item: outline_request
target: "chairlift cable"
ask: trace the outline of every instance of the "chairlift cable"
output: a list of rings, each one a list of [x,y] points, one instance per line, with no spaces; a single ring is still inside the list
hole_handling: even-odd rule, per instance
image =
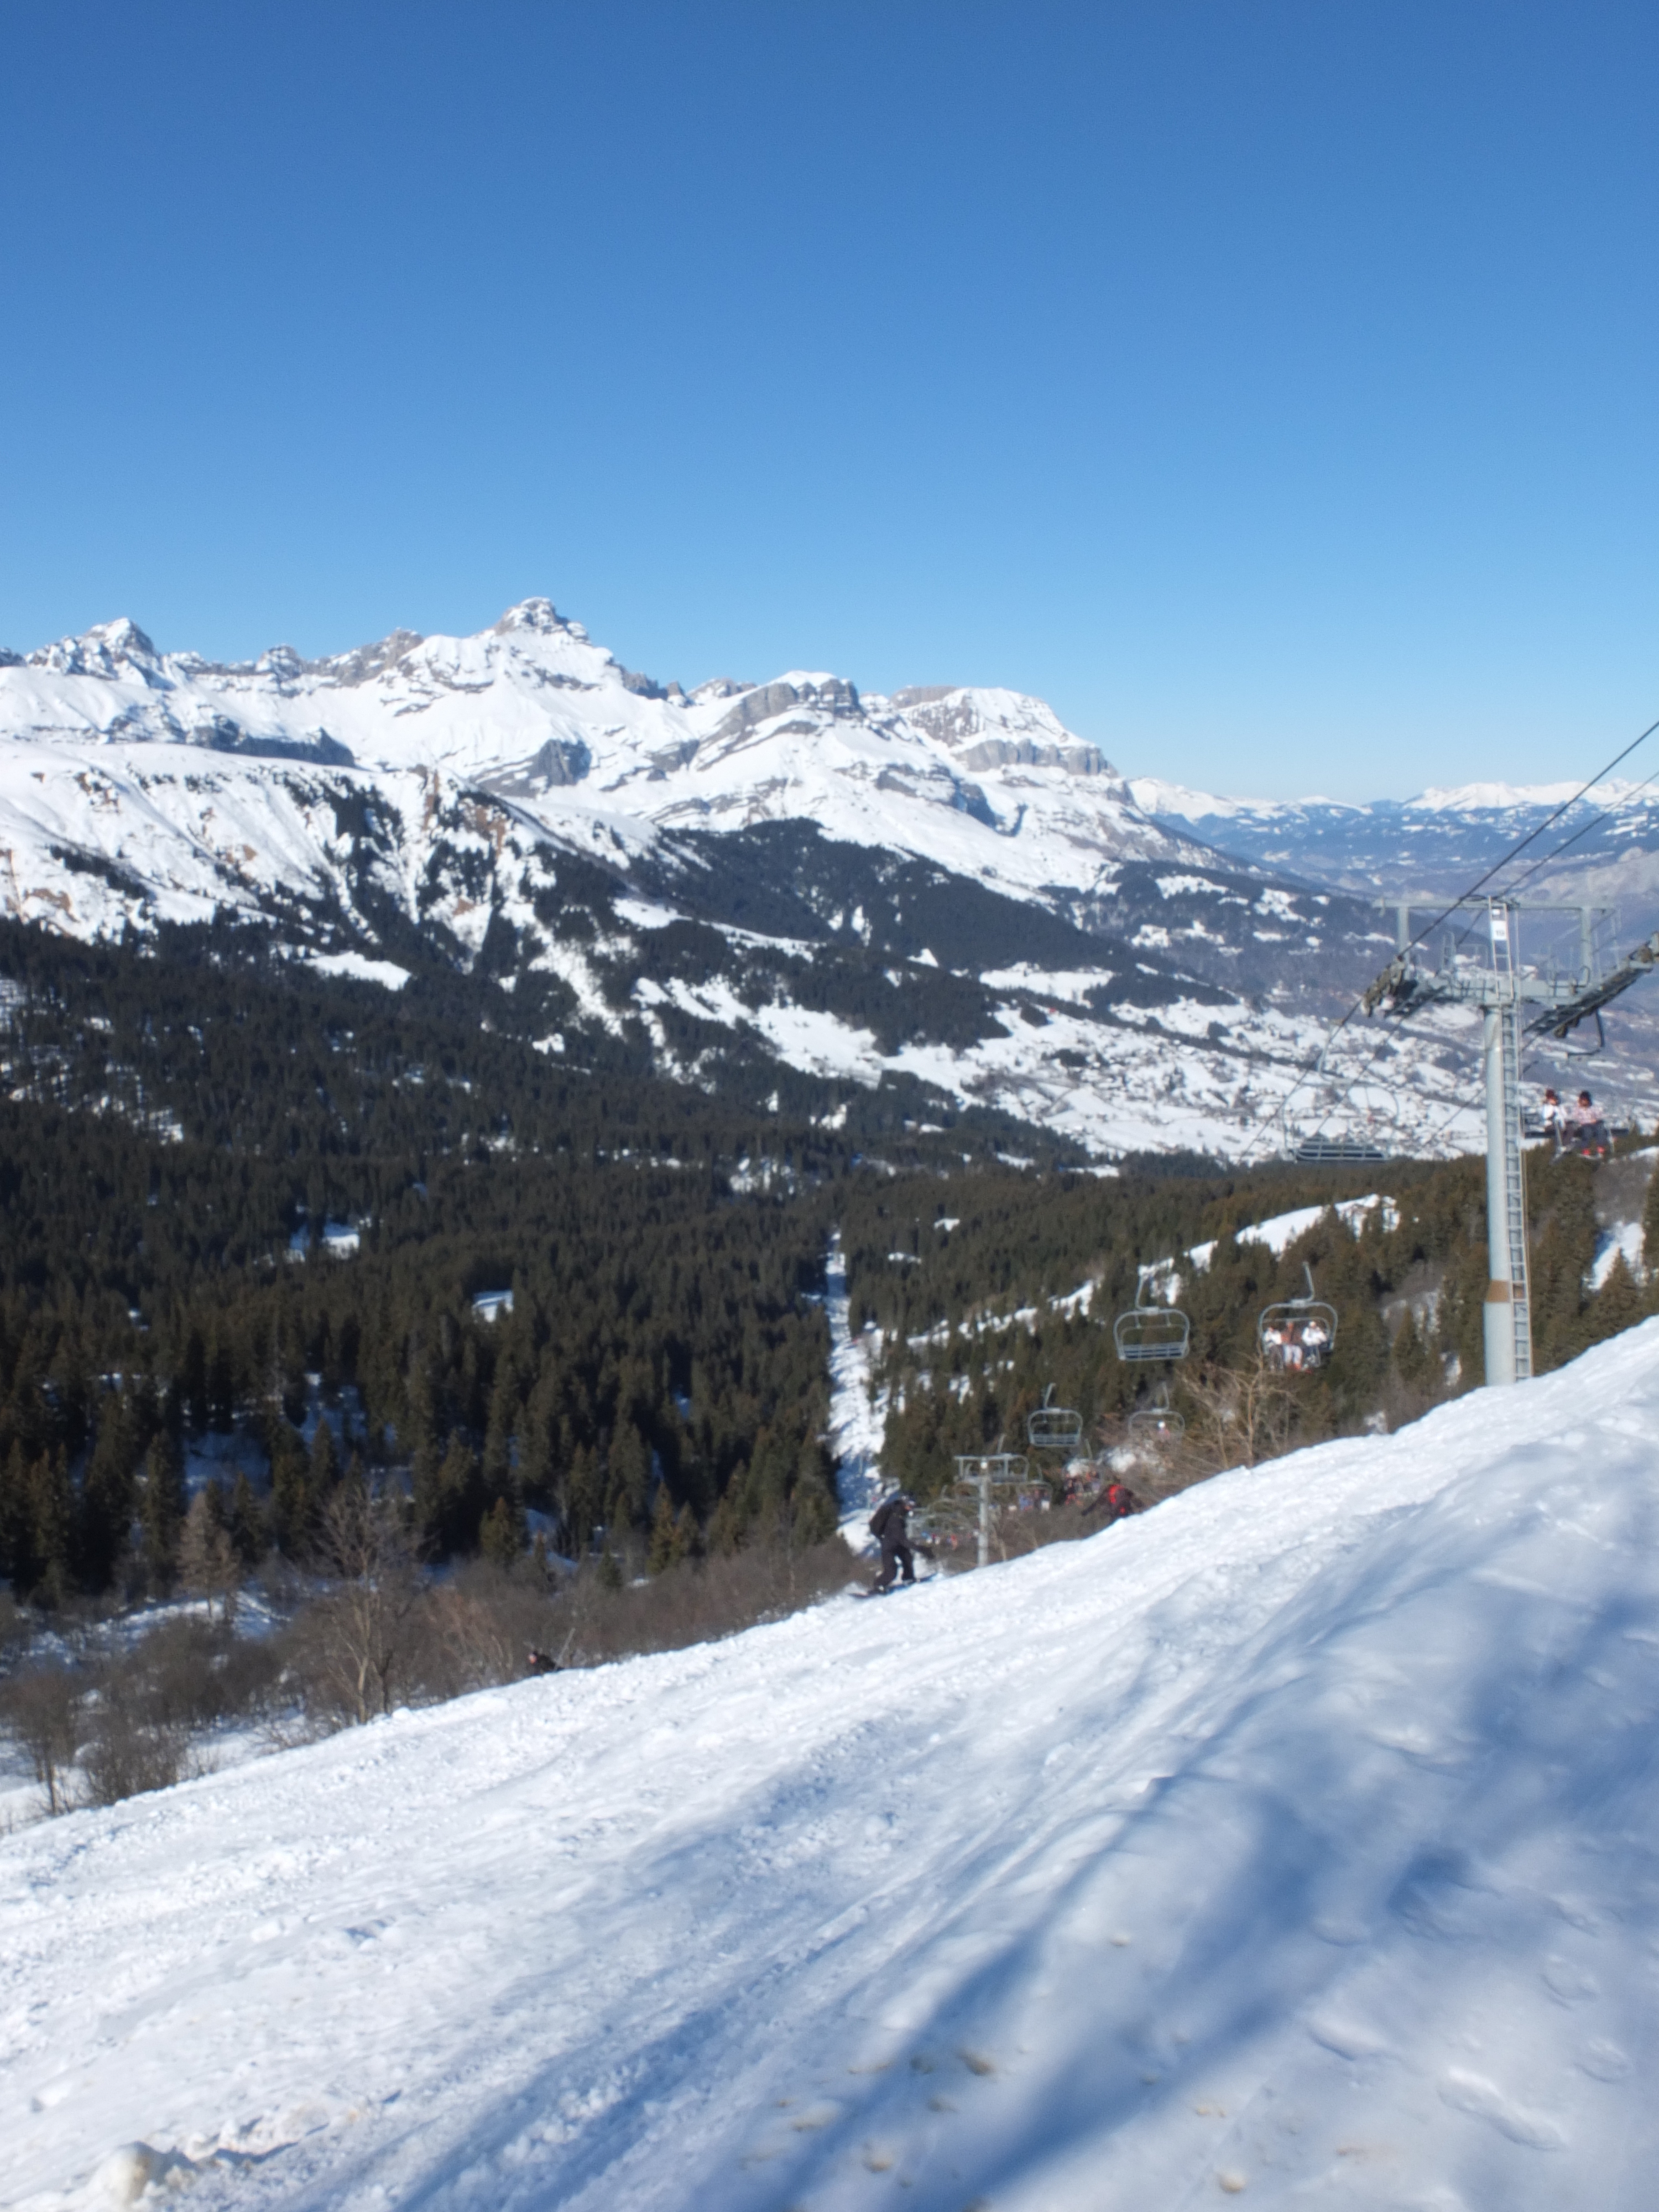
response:
[[[1591,790],[1602,782],[1647,739],[1659,731],[1659,720],[1656,720],[1607,764],[1513,846],[1510,850],[1425,926],[1401,950],[1401,953],[1412,951],[1455,912],[1469,902]],[[1363,992],[1330,1030],[1313,1064],[1317,1065],[1364,1006]],[[1388,1035],[1384,1030],[1334,1104],[1344,1103],[1380,1052]],[[1606,811],[1547,854],[1520,879],[1522,884],[1607,815]],[[1282,1115],[1308,1079],[1309,1070],[1285,1095],[1279,1109]],[[1240,1166],[1248,1165],[1257,1147],[1253,1141],[1240,1161]],[[1334,1107],[1327,1109],[1315,1128],[1322,1127]],[[1659,775],[1657,770],[1636,788],[1644,789]],[[1477,924],[1473,921],[1458,941],[1461,945]],[[1448,1127],[1452,1115],[1440,1127]]]

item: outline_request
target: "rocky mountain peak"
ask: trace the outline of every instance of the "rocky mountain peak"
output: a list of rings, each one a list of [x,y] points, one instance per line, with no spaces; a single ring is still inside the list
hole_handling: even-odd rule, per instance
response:
[[[561,617],[551,601],[544,597],[532,597],[507,609],[493,627],[495,634],[504,636],[516,631],[528,631],[547,635],[563,634],[585,641],[589,635],[582,624]]]
[[[27,665],[59,673],[114,678],[122,674],[137,672],[149,682],[161,672],[161,658],[151,639],[129,617],[125,617],[92,628],[82,635],[63,639],[27,655]]]

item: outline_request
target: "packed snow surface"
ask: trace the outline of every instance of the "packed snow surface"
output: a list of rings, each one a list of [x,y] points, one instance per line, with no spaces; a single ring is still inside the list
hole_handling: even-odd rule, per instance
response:
[[[1247,2201],[1449,2212],[1648,2212],[1659,2138],[1649,2079],[1659,2057],[1659,1322],[1650,1322],[1546,1380],[1466,1398],[1391,1438],[1340,1442],[1213,1481],[1093,1540],[866,1604],[848,1597],[722,1644],[526,1684],[373,1726],[122,1805],[24,1829],[0,1844],[1,2162],[11,2204],[88,2206],[187,2175],[195,2208],[530,2208],[1084,2212]]]

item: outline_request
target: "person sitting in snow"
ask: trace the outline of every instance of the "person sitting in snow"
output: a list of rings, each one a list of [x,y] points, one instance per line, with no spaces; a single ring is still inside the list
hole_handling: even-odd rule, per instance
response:
[[[881,1546],[881,1570],[873,1589],[879,1593],[892,1589],[896,1575],[902,1569],[903,1581],[908,1584],[915,1583],[914,1553],[908,1540],[908,1515],[914,1509],[914,1500],[902,1492],[891,1495],[879,1504],[869,1524],[870,1532]]]

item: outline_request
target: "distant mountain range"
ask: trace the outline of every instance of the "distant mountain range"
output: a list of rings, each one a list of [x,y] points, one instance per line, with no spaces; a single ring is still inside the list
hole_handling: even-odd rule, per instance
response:
[[[580,1059],[587,1038],[624,1043],[658,1074],[767,1094],[780,1066],[814,1079],[829,1115],[857,1087],[899,1085],[921,1119],[985,1105],[1094,1155],[1187,1149],[1231,1156],[1271,1145],[1286,1093],[1300,1114],[1327,1022],[1388,957],[1389,933],[1366,896],[1415,871],[1414,890],[1463,879],[1540,794],[1434,795],[1401,808],[1221,800],[1122,775],[1040,701],[1007,690],[933,686],[866,695],[840,675],[794,670],[763,684],[719,678],[689,692],[629,671],[544,599],[528,599],[477,637],[392,636],[316,662],[283,647],[235,665],[160,650],[129,620],[0,660],[0,910],[82,937],[191,925],[269,930],[292,954],[393,985],[434,965],[475,975],[544,1050]],[[1446,1151],[1478,1139],[1463,1029],[1449,1016],[1388,1042],[1352,1030],[1322,1098],[1329,1129],[1385,1127],[1400,1145]],[[1659,851],[1633,799],[1627,829],[1585,842],[1593,866],[1626,872]]]
[[[1525,879],[1519,895],[1528,898],[1575,900],[1618,906],[1622,935],[1636,939],[1659,925],[1659,781],[1610,781],[1579,799],[1580,781],[1517,787],[1485,782],[1425,792],[1413,799],[1352,805],[1317,798],[1284,801],[1219,797],[1143,776],[1127,787],[1139,807],[1176,835],[1190,835],[1255,865],[1364,894],[1454,896],[1500,861],[1522,838],[1540,834],[1498,886]]]

